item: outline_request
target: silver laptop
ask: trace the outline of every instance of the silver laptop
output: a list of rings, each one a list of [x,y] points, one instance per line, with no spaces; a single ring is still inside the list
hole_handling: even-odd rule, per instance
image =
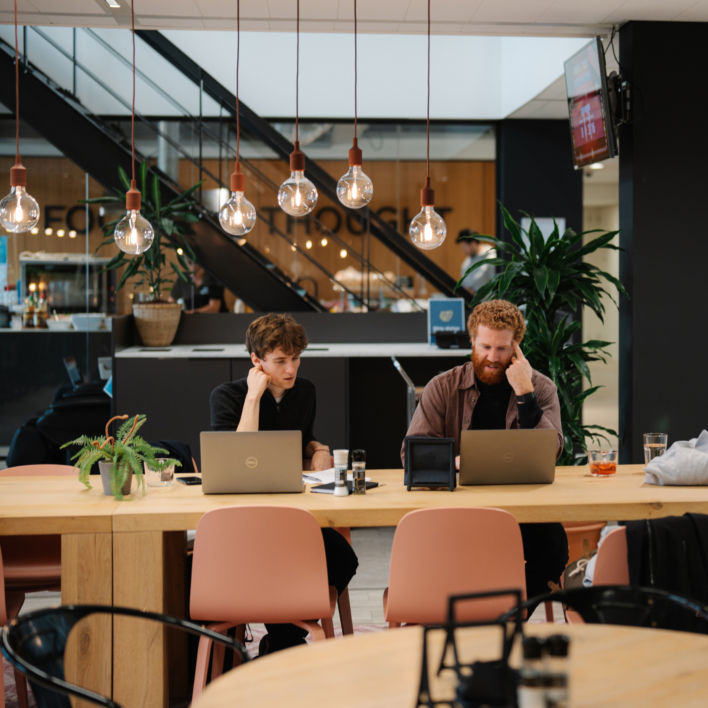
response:
[[[226,493],[268,493],[303,492],[302,463],[302,435],[299,431],[262,431],[256,432],[208,431],[200,433],[202,476],[202,490],[205,494]]]
[[[460,485],[525,484],[551,483],[554,482],[558,432],[554,429],[512,429],[510,430],[466,430],[461,432],[460,461]]]

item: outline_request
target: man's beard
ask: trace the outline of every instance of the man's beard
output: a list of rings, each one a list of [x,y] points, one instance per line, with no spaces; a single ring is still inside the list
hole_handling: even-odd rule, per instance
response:
[[[486,365],[490,363],[484,355],[479,355],[473,351],[471,358],[475,375],[477,379],[488,385],[493,385],[502,382],[505,378],[506,366],[498,364],[498,368],[492,371],[485,369]]]

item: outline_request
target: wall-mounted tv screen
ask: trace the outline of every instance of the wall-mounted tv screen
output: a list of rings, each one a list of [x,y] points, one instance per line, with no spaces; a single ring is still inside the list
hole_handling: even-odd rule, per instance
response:
[[[613,157],[617,154],[617,147],[613,121],[608,96],[603,48],[599,38],[595,38],[565,62],[565,77],[570,123],[570,127],[574,165],[578,168],[598,161]]]

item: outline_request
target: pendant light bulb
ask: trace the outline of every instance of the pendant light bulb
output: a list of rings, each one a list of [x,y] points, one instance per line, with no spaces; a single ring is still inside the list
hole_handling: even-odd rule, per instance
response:
[[[231,176],[231,195],[229,199],[221,208],[219,212],[219,221],[224,231],[231,235],[242,237],[253,229],[256,221],[256,211],[254,205],[244,196],[245,182],[244,175],[236,167],[236,171]]]
[[[17,234],[27,232],[36,226],[39,220],[40,212],[38,203],[26,190],[26,171],[23,165],[15,164],[11,169],[10,174],[11,192],[0,201],[0,223],[6,231]]]
[[[373,182],[364,172],[362,168],[362,154],[358,146],[356,137],[354,140],[353,145],[349,152],[349,167],[346,173],[337,181],[337,196],[340,202],[346,207],[355,209],[364,207],[370,202],[373,196]]]
[[[304,174],[304,155],[299,148],[299,141],[295,141],[293,151],[290,156],[290,164],[291,174],[281,185],[278,192],[278,202],[281,209],[291,216],[298,217],[307,215],[315,208],[318,198],[318,193],[315,186]]]
[[[126,215],[118,223],[114,231],[114,240],[120,250],[130,255],[138,255],[148,250],[154,241],[154,230],[150,222],[140,214],[140,193],[136,187],[135,181],[133,179],[130,190],[126,194]]]
[[[440,246],[445,240],[447,231],[444,219],[434,210],[434,191],[430,187],[430,181],[427,177],[426,185],[421,191],[421,210],[411,221],[409,228],[409,234],[415,246],[424,250],[431,250]]]

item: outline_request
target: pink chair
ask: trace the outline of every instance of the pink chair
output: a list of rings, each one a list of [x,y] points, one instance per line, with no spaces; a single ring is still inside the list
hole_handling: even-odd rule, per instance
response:
[[[595,562],[595,568],[593,576],[593,585],[629,585],[629,573],[627,551],[626,527],[620,526],[608,533],[599,546]]]
[[[384,593],[384,614],[391,628],[406,623],[440,623],[446,620],[447,602],[449,595],[500,589],[520,589],[525,600],[525,566],[522,539],[518,522],[506,511],[490,508],[439,508],[413,511],[405,515],[396,529],[391,555],[389,586]],[[514,598],[510,596],[466,603],[460,607],[459,620],[478,620],[495,618],[515,605]]]
[[[4,564],[3,577],[4,581],[3,602],[7,611],[7,619],[13,619],[22,607],[27,592],[46,590],[60,590],[61,578],[61,537],[57,535],[24,535],[22,536],[5,536],[1,539]],[[36,464],[11,467],[0,471],[0,477],[11,476],[77,476],[77,470],[73,466],[52,464]],[[19,708],[27,707],[27,689],[24,674],[15,671]]]
[[[210,622],[209,627],[222,632],[228,628],[249,623],[290,623],[306,629],[315,641],[334,636],[332,620],[336,601],[336,589],[328,585],[326,560],[321,530],[313,515],[304,510],[286,507],[259,506],[255,507],[224,507],[207,512],[199,521],[194,547],[190,602],[190,616],[194,619]],[[192,701],[200,695],[205,685],[211,642],[203,637],[199,643]],[[212,678],[219,674],[224,652],[215,646],[212,661]],[[321,618],[322,626],[315,621],[302,618]]]

